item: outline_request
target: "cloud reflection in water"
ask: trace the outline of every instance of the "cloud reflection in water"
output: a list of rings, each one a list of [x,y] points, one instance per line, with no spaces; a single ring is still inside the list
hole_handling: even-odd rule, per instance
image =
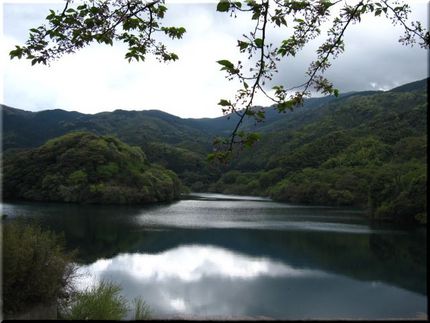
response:
[[[253,257],[210,245],[184,245],[156,254],[121,254],[111,259],[101,259],[88,266],[81,266],[78,271],[82,275],[77,282],[77,287],[83,289],[103,279],[119,283],[123,289],[123,294],[130,300],[140,295],[150,307],[155,317],[160,318],[178,315],[192,315],[198,318],[247,317],[266,316],[276,318],[300,319],[315,318],[323,319],[338,318],[379,318],[396,317],[409,312],[412,316],[425,308],[426,298],[410,292],[381,283],[377,284],[359,281],[318,270],[295,268],[284,263],[265,258]],[[353,295],[353,302],[345,295]]]
[[[80,275],[76,282],[78,288],[83,289],[96,283],[102,279],[113,280],[121,284],[125,295],[129,299],[141,295],[156,312],[167,313],[186,313],[191,314],[202,313],[198,310],[204,308],[205,315],[231,315],[232,308],[226,305],[232,302],[227,300],[227,304],[221,304],[238,291],[230,292],[243,282],[239,290],[251,282],[263,278],[317,276],[325,274],[323,272],[304,269],[297,269],[280,262],[276,262],[267,258],[251,257],[214,246],[196,245],[184,245],[156,254],[121,254],[111,259],[101,259],[88,266],[81,266],[78,271]],[[243,314],[247,311],[240,310],[239,306],[235,309]],[[226,298],[220,297],[223,293],[228,294]],[[219,302],[218,306],[212,306],[214,302]]]
[[[90,275],[99,276],[104,272],[122,271],[137,279],[142,280],[160,281],[168,279],[176,279],[187,282],[201,280],[202,278],[210,276],[239,279],[253,279],[260,276],[272,277],[313,275],[322,274],[322,272],[302,269],[296,269],[290,266],[264,258],[252,257],[240,254],[221,248],[212,246],[192,245],[178,247],[158,254],[121,254],[111,259],[101,259],[88,266],[81,267],[79,271],[83,274],[87,271]],[[80,286],[85,286],[89,284],[83,278],[80,282]]]

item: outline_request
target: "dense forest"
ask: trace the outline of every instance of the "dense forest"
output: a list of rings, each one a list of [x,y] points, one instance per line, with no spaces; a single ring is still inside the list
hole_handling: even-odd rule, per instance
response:
[[[3,122],[4,177],[5,197],[17,197],[41,200],[47,194],[48,180],[42,178],[57,178],[59,184],[50,199],[82,202],[82,196],[91,201],[109,202],[129,184],[135,189],[153,175],[161,186],[160,190],[154,190],[144,184],[151,196],[139,197],[135,190],[126,201],[149,200],[161,200],[166,193],[169,199],[177,196],[179,184],[173,172],[177,174],[183,184],[193,191],[207,191],[238,194],[269,196],[276,200],[294,203],[366,207],[373,218],[413,223],[426,223],[427,143],[427,78],[386,91],[351,92],[340,95],[305,100],[304,106],[283,114],[276,112],[273,107],[266,108],[265,121],[255,124],[249,119],[244,126],[246,130],[259,132],[262,139],[250,149],[244,149],[227,165],[217,165],[206,160],[211,150],[213,137],[228,136],[236,120],[234,115],[211,119],[182,119],[160,111],[129,111],[119,110],[91,115],[60,110],[30,112],[2,106]],[[40,175],[33,178],[30,174],[46,162],[47,154],[58,155],[52,142],[59,142],[61,147],[68,149],[67,139],[78,135],[65,135],[72,131],[86,131],[94,134],[79,134],[107,147],[114,142],[128,153],[120,158],[131,159],[123,169],[119,160],[106,159],[101,167],[78,165],[57,177],[62,164],[41,168]],[[82,156],[89,158],[99,150],[80,144],[74,148],[76,152],[86,150]],[[118,141],[114,137],[130,145],[139,146],[145,153],[132,154],[138,148],[131,148]],[[77,189],[81,178],[86,180],[86,191]],[[48,140],[63,135],[67,136],[51,141],[36,149]],[[175,193],[168,195],[166,187],[174,188]],[[101,156],[111,153],[102,149]],[[143,166],[137,166],[140,157]]]
[[[423,81],[387,92],[350,95],[320,107],[315,111],[304,112],[301,121],[292,120],[287,127],[271,132],[266,129],[261,141],[252,150],[244,151],[240,158],[232,166],[216,183],[211,185],[212,190],[226,193],[268,195],[276,200],[297,203],[328,205],[348,205],[368,208],[373,218],[396,220],[400,222],[426,222],[426,199],[427,167],[426,163],[427,139],[427,103],[426,82]],[[307,118],[309,122],[302,122]]]
[[[181,190],[181,184],[175,173],[160,166],[150,164],[140,147],[132,147],[112,137],[102,137],[86,132],[72,132],[63,136],[52,139],[40,147],[8,156],[4,161],[3,193],[5,198],[14,199],[18,198],[41,201],[54,201],[92,203],[116,203],[120,204],[139,203],[146,203],[172,200],[179,197]]]

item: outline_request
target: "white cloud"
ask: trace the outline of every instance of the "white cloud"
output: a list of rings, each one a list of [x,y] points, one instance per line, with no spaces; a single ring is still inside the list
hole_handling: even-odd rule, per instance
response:
[[[180,59],[176,62],[165,64],[157,62],[154,58],[149,56],[145,62],[135,62],[129,63],[123,58],[126,50],[122,44],[115,44],[112,48],[101,45],[92,45],[72,55],[65,56],[52,63],[50,67],[42,66],[30,66],[28,61],[8,60],[8,53],[15,44],[20,44],[24,40],[5,36],[3,55],[5,66],[4,72],[5,90],[4,103],[20,108],[35,110],[59,108],[90,113],[120,109],[161,109],[170,113],[185,117],[220,116],[221,108],[216,104],[222,96],[231,96],[235,93],[232,84],[226,81],[216,61],[225,56],[237,59],[238,55],[234,47],[236,40],[226,32],[213,30],[213,16],[203,7],[192,11],[186,15],[179,15],[177,23],[186,27],[189,32],[184,36],[184,40],[173,42],[169,47],[179,55]],[[13,9],[11,14],[28,18],[28,11],[20,16]],[[13,23],[6,19],[6,23]]]
[[[31,66],[29,61],[9,60],[8,53],[15,44],[22,44],[30,28],[42,23],[50,5],[14,3],[4,5],[4,32],[2,54],[4,93],[3,103],[19,108],[34,110],[59,108],[90,113],[120,109],[159,109],[183,117],[213,117],[221,115],[221,109],[217,104],[221,98],[232,99],[238,84],[226,80],[216,61],[220,59],[228,59],[234,62],[241,58],[236,46],[236,41],[241,34],[249,32],[249,21],[244,17],[232,18],[227,15],[215,12],[216,2],[204,3],[197,1],[185,2],[172,1],[166,19],[165,25],[183,26],[188,30],[182,40],[170,41],[168,47],[179,55],[180,60],[167,64],[159,63],[149,56],[145,62],[128,62],[124,59],[125,47],[119,43],[112,46],[92,45],[74,54],[65,56],[50,66]],[[382,88],[392,87],[394,83],[404,83],[426,77],[427,54],[424,50],[405,48],[397,44],[398,28],[393,29],[388,22],[377,24],[369,19],[369,23],[353,26],[348,34],[346,53],[337,59],[327,74],[342,91],[370,89],[370,81]],[[280,65],[280,74],[273,80],[291,86],[303,82],[307,65],[315,57],[311,46],[295,59]],[[413,4],[413,18],[426,19],[425,15],[419,11],[425,4]],[[271,101],[259,94],[253,102],[258,105],[270,105]],[[273,36],[274,41],[281,39],[286,35],[278,34]]]

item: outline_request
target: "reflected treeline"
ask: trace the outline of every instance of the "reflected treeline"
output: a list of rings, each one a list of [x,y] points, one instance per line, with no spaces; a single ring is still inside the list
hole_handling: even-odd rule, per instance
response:
[[[348,276],[352,278],[361,280],[386,282],[422,294],[426,294],[426,240],[425,233],[418,234],[383,234],[379,233],[365,234],[353,234],[322,232],[296,231],[242,230],[217,229],[197,230],[176,229],[168,232],[145,232],[146,237],[143,241],[140,252],[155,253],[171,249],[179,245],[192,244],[204,244],[217,246],[252,256],[265,257],[281,261],[295,267],[321,270]]]
[[[89,264],[101,258],[110,258],[120,253],[159,253],[183,245],[193,244],[217,246],[247,255],[274,259],[295,267],[321,270],[348,276],[360,280],[385,282],[426,295],[426,231],[399,231],[373,232],[369,234],[357,234],[315,231],[296,231],[237,229],[186,229],[176,228],[169,230],[163,230],[139,226],[135,218],[145,210],[158,208],[163,206],[145,207],[131,207],[87,206],[56,204],[38,205],[37,210],[30,203],[27,210],[21,205],[18,214],[24,216],[30,221],[34,221],[57,232],[64,232],[68,249],[78,249],[79,262]]]
[[[18,219],[28,222],[40,224],[44,228],[52,230],[59,234],[64,233],[67,249],[72,250],[77,249],[77,262],[88,264],[100,258],[110,258],[120,253],[127,252],[138,251],[145,235],[133,222],[134,216],[140,213],[144,209],[153,209],[161,206],[147,206],[143,207],[123,206],[81,205],[74,204],[52,203],[21,203],[18,211],[12,210],[9,211],[7,204],[4,210],[5,215],[9,212],[13,215],[18,215]],[[8,217],[8,221],[12,220],[17,217]]]

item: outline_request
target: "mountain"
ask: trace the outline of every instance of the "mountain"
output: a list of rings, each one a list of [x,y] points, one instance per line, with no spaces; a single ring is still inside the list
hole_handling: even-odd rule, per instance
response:
[[[51,138],[64,135],[72,131],[88,131],[98,135],[107,135],[114,136],[128,144],[141,147],[145,152],[150,162],[159,164],[182,175],[185,184],[189,186],[192,182],[209,183],[208,175],[200,176],[186,176],[191,172],[200,171],[206,167],[206,155],[211,148],[212,136],[194,124],[192,120],[186,120],[157,110],[141,111],[131,111],[117,110],[113,112],[105,112],[92,115],[60,110],[49,110],[38,112],[23,111],[2,105],[3,149],[5,155],[25,149],[38,147]]]
[[[229,135],[238,118],[235,114],[215,118],[185,119],[157,110],[131,111],[120,110],[98,113],[93,115],[76,112],[70,112],[58,109],[35,112],[24,111],[3,105],[0,105],[2,115],[3,135],[3,150],[36,147],[42,144],[48,139],[74,131],[90,131],[100,135],[114,135],[128,144],[137,145],[144,147],[153,143],[160,143],[200,153],[206,153],[212,149],[211,144],[214,136]],[[251,118],[244,120],[244,128],[257,130],[263,132],[270,132],[285,129],[285,127],[296,128],[304,124],[317,119],[324,113],[321,108],[333,103],[341,103],[353,97],[369,96],[385,92],[379,91],[364,91],[341,94],[338,98],[331,96],[306,99],[303,107],[296,108],[293,112],[279,113],[272,107],[264,108],[266,115],[264,122],[255,125]],[[418,81],[403,85],[387,92],[400,92],[425,91],[427,87],[427,79]]]
[[[2,106],[3,120],[3,148],[6,156],[17,150],[38,146],[50,138],[73,131],[89,131],[98,135],[112,135],[129,144],[138,146],[144,150],[149,162],[159,164],[176,172],[185,185],[196,191],[210,191],[239,194],[251,194],[268,196],[281,201],[335,205],[351,205],[367,208],[373,217],[393,219],[400,221],[426,221],[426,206],[427,92],[428,78],[386,91],[368,91],[344,93],[338,97],[330,96],[305,100],[304,105],[286,113],[278,113],[274,107],[264,108],[266,115],[264,122],[256,123],[251,118],[244,120],[243,129],[250,131],[258,131],[262,139],[250,149],[244,149],[227,165],[214,165],[207,162],[206,156],[212,149],[212,139],[217,136],[228,136],[237,122],[237,115],[230,115],[217,118],[183,119],[157,110],[141,111],[129,111],[119,110],[91,115],[59,110],[36,112],[29,112]]]
[[[138,147],[132,147],[123,143],[114,137],[105,136],[101,137],[88,132],[71,132],[66,135],[52,139],[40,147],[23,152],[8,156],[4,159],[3,196],[7,199],[21,199],[41,201],[53,201],[91,203],[113,203],[117,204],[144,203],[167,201],[178,198],[180,193],[180,183],[175,173],[159,166],[150,164],[142,150]]]
[[[346,205],[367,208],[371,217],[401,222],[426,222],[427,142],[427,103],[426,80],[403,86],[404,91],[373,92],[364,94],[356,93],[320,106],[316,110],[309,109],[290,117],[289,122],[282,125],[282,120],[274,122],[261,139],[252,149],[242,151],[239,158],[233,161],[229,168],[217,182],[211,185],[210,190],[223,193],[253,195],[266,195],[276,200],[297,203],[327,205]]]
[[[53,137],[72,131],[89,131],[102,135],[112,134],[131,144],[143,145],[149,141],[166,143],[185,147],[195,141],[191,146],[200,150],[205,150],[208,143],[207,136],[199,129],[187,126],[180,118],[157,110],[141,111],[132,111],[116,110],[112,112],[103,112],[92,115],[60,110],[48,110],[37,112],[23,111],[2,105],[3,123],[3,149],[36,147]]]
[[[403,92],[422,91],[427,91],[429,78],[428,78],[426,79],[425,79],[409,83],[405,84],[395,88],[391,89],[390,92]]]

